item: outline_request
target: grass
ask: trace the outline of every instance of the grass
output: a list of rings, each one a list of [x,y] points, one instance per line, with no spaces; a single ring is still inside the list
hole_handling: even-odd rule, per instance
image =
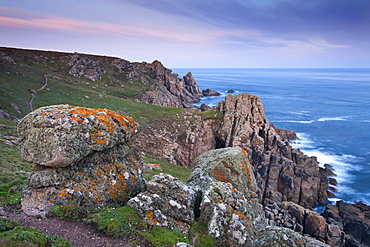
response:
[[[156,170],[144,170],[144,178],[148,181],[155,175],[160,173],[164,173],[169,174],[175,177],[184,182],[187,182],[188,177],[190,176],[191,170],[187,168],[183,167],[164,161],[163,161],[149,156],[145,156],[144,158],[144,162],[146,163],[153,164],[160,164],[162,171]]]
[[[10,136],[17,137],[16,128],[16,123],[8,119],[0,118],[0,185],[0,203],[12,204],[16,203],[20,201],[20,195],[21,191],[25,185],[27,180],[28,174],[32,169],[33,165],[27,162],[23,161],[18,151],[17,146],[12,146],[5,143],[6,136]]]
[[[128,206],[118,207],[119,208],[108,207],[102,208],[100,212],[93,213],[89,215],[86,221],[96,223],[98,229],[102,231],[106,234],[110,236],[117,237],[125,237],[136,234],[139,234],[143,236],[155,246],[171,246],[179,242],[184,242],[189,243],[188,236],[176,230],[170,230],[159,226],[155,226],[149,225],[141,220],[134,209]]]

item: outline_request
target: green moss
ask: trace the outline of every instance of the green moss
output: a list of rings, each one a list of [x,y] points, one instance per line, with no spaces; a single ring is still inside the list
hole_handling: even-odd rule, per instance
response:
[[[0,246],[8,246],[8,247],[12,246],[17,247],[28,246],[45,247],[49,246],[58,247],[72,247],[71,243],[65,239],[38,232],[35,228],[30,227],[16,226],[11,230],[0,233]]]

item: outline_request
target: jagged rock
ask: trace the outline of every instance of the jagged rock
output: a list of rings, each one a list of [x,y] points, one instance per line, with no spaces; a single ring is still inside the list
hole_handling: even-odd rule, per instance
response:
[[[202,93],[204,97],[218,96],[222,95],[220,93],[216,91],[209,88],[208,89],[202,90]]]
[[[370,206],[367,205],[361,202],[358,202],[354,204],[349,204],[342,201],[337,201],[336,206],[328,204],[323,215],[332,226],[330,229],[330,234],[334,235],[337,234],[337,228],[344,230],[347,235],[345,240],[346,246],[370,246]]]
[[[82,76],[89,79],[93,81],[96,81],[100,79],[104,73],[104,72],[99,65],[100,65],[99,61],[95,61],[89,57],[85,56],[75,53],[72,57],[68,64],[70,66],[72,66],[69,72],[72,75],[76,77],[80,77]]]
[[[185,85],[185,89],[191,94],[196,97],[202,97],[203,95],[203,94],[200,90],[200,89],[195,80],[191,72],[188,72],[183,78]]]
[[[220,117],[203,119],[189,111],[183,112],[184,120],[177,120],[172,117],[165,120],[167,125],[151,124],[150,128],[144,127],[143,132],[137,137],[137,145],[151,155],[185,167],[192,168],[194,159],[203,152],[217,148],[240,146],[247,151],[249,160],[253,168],[258,188],[259,199],[264,204],[279,203],[283,201],[292,201],[303,206],[313,207],[318,203],[325,203],[330,195],[328,183],[328,176],[332,176],[330,167],[320,168],[316,158],[306,156],[299,150],[293,149],[286,138],[295,138],[294,134],[286,130],[279,130],[266,119],[264,110],[261,100],[256,96],[244,93],[236,96],[230,95],[212,109],[214,116],[222,116]],[[156,139],[151,139],[150,136],[156,136]],[[194,121],[186,121],[186,119],[194,119]],[[150,148],[154,146],[159,147],[156,149]],[[278,134],[283,133],[284,138]]]
[[[36,164],[33,172],[30,176],[28,183],[22,194],[22,208],[25,213],[32,215],[44,215],[55,205],[73,202],[81,206],[87,206],[114,204],[123,204],[145,188],[145,181],[142,177],[140,168],[143,162],[139,153],[131,144],[131,139],[138,131],[138,125],[130,118],[105,109],[94,109],[64,105],[41,108],[27,115],[19,124],[18,129],[20,140],[19,146],[23,159]]]
[[[267,247],[278,246],[301,247],[299,246],[314,247],[320,247],[329,246],[322,242],[309,238],[304,237],[293,231],[289,229],[280,227],[267,227],[262,231],[258,232],[256,238],[254,246]]]
[[[135,208],[139,216],[145,221],[153,225],[159,225],[171,229],[182,231],[184,233],[188,233],[189,228],[194,220],[194,207],[197,196],[196,192],[189,186],[170,175],[166,174],[160,174],[154,176],[147,184],[147,191],[141,193],[135,197],[129,200],[127,205]]]
[[[218,132],[218,140],[222,140],[224,146],[240,146],[248,152],[250,162],[257,174],[256,178],[259,189],[260,198],[264,204],[270,204],[274,202],[280,202],[285,200],[294,202],[304,206],[313,207],[318,203],[325,203],[327,200],[327,176],[320,170],[316,158],[308,157],[298,150],[293,149],[290,145],[288,140],[284,139],[279,135],[277,130],[265,117],[265,112],[261,100],[256,96],[245,93],[235,96],[229,95],[213,109],[217,112],[224,115],[224,117]],[[286,131],[283,131],[284,135],[289,138],[294,137]]]

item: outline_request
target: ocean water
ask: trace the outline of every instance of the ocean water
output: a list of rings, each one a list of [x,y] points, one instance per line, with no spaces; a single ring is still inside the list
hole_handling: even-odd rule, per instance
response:
[[[246,92],[260,97],[265,107],[266,116],[272,124],[280,128],[293,130],[299,135],[299,140],[292,142],[293,148],[299,148],[309,156],[316,156],[321,166],[328,164],[332,165],[338,182],[336,196],[332,201],[343,200],[349,203],[359,201],[370,204],[370,69],[207,69],[186,69],[182,68],[172,70],[182,76],[190,70],[201,89],[211,88],[222,93],[220,97],[203,98],[201,102],[215,105],[227,95],[227,90],[235,90],[234,95],[241,92]]]

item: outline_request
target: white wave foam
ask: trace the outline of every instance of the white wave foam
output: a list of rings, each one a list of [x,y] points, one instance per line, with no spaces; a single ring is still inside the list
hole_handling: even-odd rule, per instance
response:
[[[301,115],[305,116],[309,115],[310,112],[308,111],[297,111],[299,112],[293,111],[289,111],[287,112],[293,114],[297,115]]]
[[[309,124],[315,122],[315,120],[300,121],[296,120],[283,120],[279,121],[274,121],[277,122],[283,122],[296,123]]]
[[[314,148],[313,143],[314,145],[313,141],[309,140],[308,135],[307,135],[303,133],[296,133],[296,134],[298,138],[299,139],[291,141],[291,146],[296,149],[305,149],[310,148],[308,149]]]
[[[317,121],[321,122],[326,121],[346,121],[348,117],[349,116],[345,116],[343,117],[327,117],[319,118]]]
[[[338,183],[337,187],[338,193],[336,194],[340,195],[342,193],[349,193],[351,190],[354,194],[355,192],[349,187],[353,180],[353,176],[349,174],[351,170],[358,170],[361,168],[354,165],[353,162],[358,159],[356,156],[350,155],[338,155],[330,152],[321,148],[317,147],[317,144],[313,142],[307,134],[301,133],[296,133],[299,139],[291,142],[292,148],[298,148],[307,155],[316,157],[320,167],[324,167],[325,163],[333,166],[333,170],[336,175],[336,179]]]

